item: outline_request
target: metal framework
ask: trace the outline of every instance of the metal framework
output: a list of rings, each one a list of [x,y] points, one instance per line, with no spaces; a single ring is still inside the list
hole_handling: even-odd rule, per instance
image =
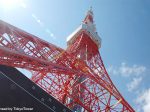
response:
[[[55,97],[58,100],[74,111],[79,112],[134,112],[133,108],[129,105],[120,93],[112,82],[105,68],[99,52],[99,48],[101,45],[101,40],[97,33],[93,20],[93,11],[89,10],[86,17],[83,22],[81,26],[68,38],[67,42],[68,46],[66,50],[64,50],[37,37],[28,33],[9,24],[2,21],[0,21],[0,64],[15,67],[23,68],[28,70],[32,72],[32,76],[31,80],[39,86],[48,93]]]

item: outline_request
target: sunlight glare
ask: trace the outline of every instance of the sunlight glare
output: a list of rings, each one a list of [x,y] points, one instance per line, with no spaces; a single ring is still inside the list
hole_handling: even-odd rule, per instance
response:
[[[3,6],[3,9],[10,10],[8,9],[13,9],[20,5],[21,1],[22,0],[0,0],[0,4],[2,8]]]

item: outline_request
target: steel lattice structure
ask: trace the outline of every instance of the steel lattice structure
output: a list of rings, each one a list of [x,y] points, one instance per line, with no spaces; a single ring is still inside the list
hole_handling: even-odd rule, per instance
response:
[[[31,80],[38,85],[48,93],[52,95],[58,100],[74,111],[79,112],[134,112],[133,108],[130,106],[119,92],[111,80],[105,68],[99,52],[99,48],[101,47],[101,40],[97,33],[93,20],[93,14],[92,10],[89,10],[85,18],[79,28],[68,37],[67,42],[68,46],[66,50],[64,50],[37,37],[26,32],[7,23],[0,21],[0,64],[14,67],[23,68],[28,70],[32,72],[32,76]]]

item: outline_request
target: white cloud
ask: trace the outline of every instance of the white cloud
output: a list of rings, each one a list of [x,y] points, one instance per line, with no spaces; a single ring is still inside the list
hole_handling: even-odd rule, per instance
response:
[[[136,103],[139,108],[137,110],[145,112],[150,112],[150,88],[146,90],[141,94],[137,97],[136,102]]]
[[[111,66],[108,68],[108,72],[111,74],[116,75],[128,76],[135,75],[137,76],[144,73],[146,71],[146,67],[142,65],[137,65],[135,64],[131,66],[128,66],[126,63],[122,62],[120,67]]]
[[[142,80],[142,77],[138,77],[136,78],[132,78],[134,79],[130,82],[132,83],[127,84],[128,91],[132,92],[133,90],[137,89]]]

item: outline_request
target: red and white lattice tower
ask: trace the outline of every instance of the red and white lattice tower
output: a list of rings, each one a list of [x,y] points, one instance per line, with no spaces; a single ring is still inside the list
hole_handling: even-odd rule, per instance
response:
[[[32,72],[32,76],[31,80],[38,85],[48,93],[55,97],[58,100],[74,111],[79,112],[135,112],[129,104],[128,104],[112,82],[105,68],[99,52],[99,48],[101,47],[101,40],[96,31],[95,25],[93,21],[93,14],[92,10],[89,10],[85,18],[79,28],[68,37],[67,42],[68,48],[64,50],[22,30],[0,20],[0,64],[14,67],[23,68],[28,70]]]

